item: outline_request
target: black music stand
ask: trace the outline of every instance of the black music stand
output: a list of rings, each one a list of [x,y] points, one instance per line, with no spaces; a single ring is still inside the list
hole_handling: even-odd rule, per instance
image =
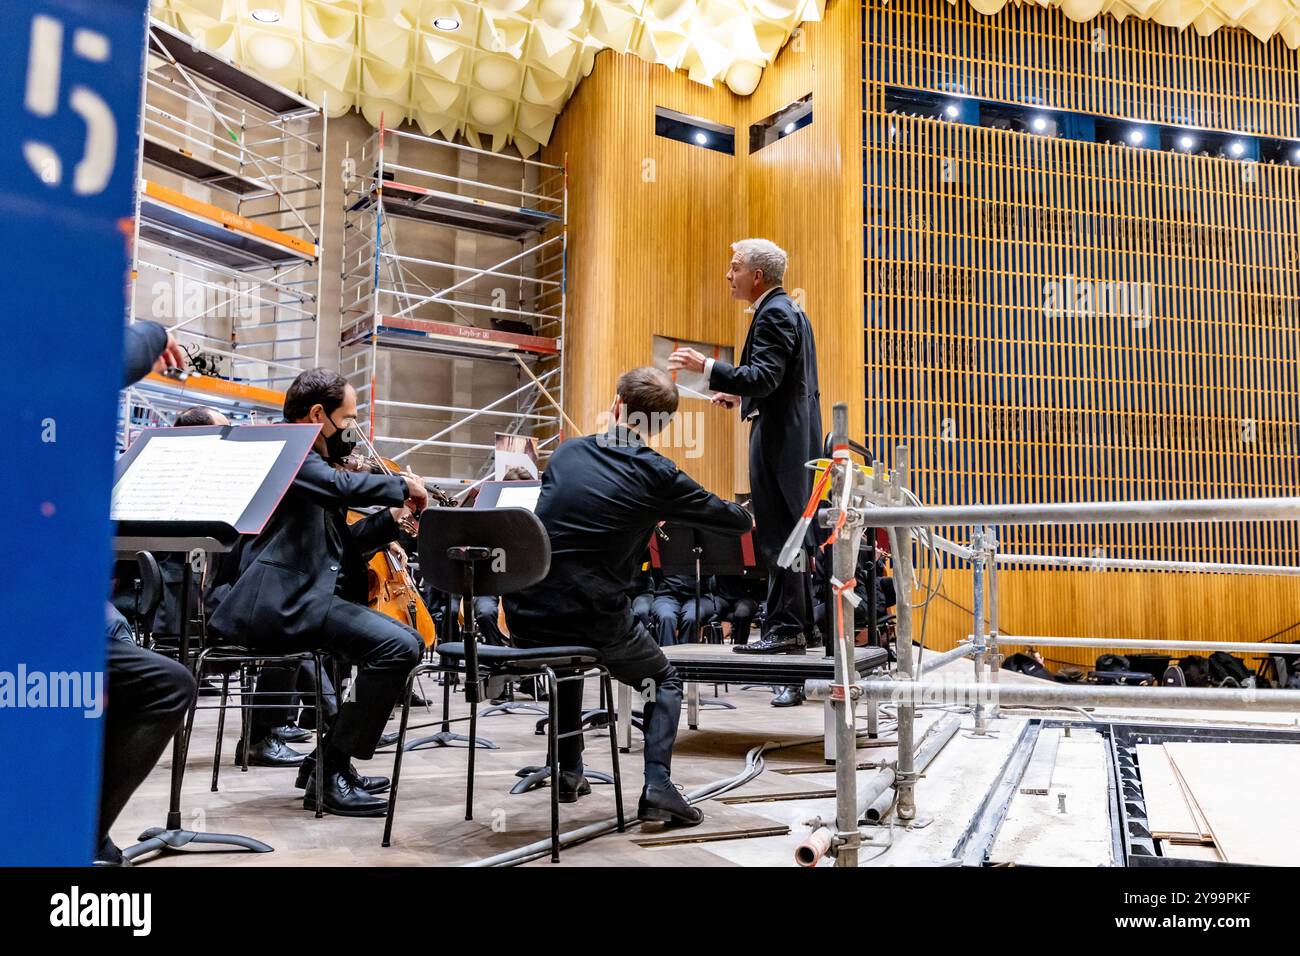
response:
[[[655,536],[651,543],[652,561],[657,557],[660,570],[666,575],[692,575],[695,580],[695,617],[697,642],[705,630],[700,611],[703,578],[714,575],[751,576],[755,573],[755,563],[751,546],[748,550],[744,547],[745,536],[728,535],[680,523],[668,522],[662,526],[663,534]],[[734,710],[736,705],[715,696],[700,699],[699,706]]]
[[[190,503],[204,501],[203,480],[232,480],[221,471],[221,461],[212,461],[206,475],[177,475],[174,463],[164,464],[152,486],[158,517],[141,517],[138,493],[131,519],[118,520],[113,545],[118,554],[133,555],[140,551],[223,553],[232,550],[243,534],[259,534],[292,482],[319,432],[319,425],[270,425],[266,426],[215,426],[183,429],[161,428],[146,430],[116,464],[114,488],[114,516],[119,515],[118,489],[127,483],[126,476],[139,477],[133,468],[152,442],[216,436],[224,443],[279,442],[275,455],[256,467],[247,464],[237,467],[238,478],[254,488],[242,511],[226,520],[185,520],[174,517]],[[122,850],[124,865],[155,851],[180,850],[189,844],[222,846],[262,853],[275,849],[264,842],[243,835],[195,832],[182,828],[180,799],[189,742],[183,726],[174,737],[169,808],[165,826],[145,829],[137,843]],[[178,660],[190,668],[190,595],[193,579],[192,562],[185,560],[181,585]]]

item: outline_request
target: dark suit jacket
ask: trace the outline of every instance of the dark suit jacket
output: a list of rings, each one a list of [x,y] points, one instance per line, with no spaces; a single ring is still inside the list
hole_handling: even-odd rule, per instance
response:
[[[750,475],[756,522],[755,541],[768,564],[773,561],[811,494],[811,474],[803,465],[822,454],[822,426],[815,340],[807,317],[780,287],[763,300],[752,321],[738,365],[715,361],[709,379],[710,388],[740,396],[742,418],[759,413],[751,432]]]
[[[716,497],[680,471],[674,463],[647,446],[636,434],[617,426],[608,433],[567,440],[554,453],[544,473],[536,513],[548,532],[552,551],[550,571],[541,583],[503,599],[510,633],[539,642],[599,646],[617,642],[634,629],[630,595],[635,588],[647,541],[657,522],[668,519],[738,535],[752,527],[748,513],[738,505]]]
[[[219,639],[229,642],[275,643],[281,640],[299,643],[319,633],[342,571],[345,590],[341,597],[364,604],[368,595],[366,559],[398,536],[398,527],[387,509],[347,526],[346,508],[402,504],[408,495],[405,482],[398,476],[356,473],[334,469],[312,450],[265,528],[257,537],[240,545],[238,559],[222,562],[224,579],[213,582],[223,595],[208,625]]]
[[[166,348],[167,338],[167,331],[161,324],[151,321],[139,321],[127,327],[125,331],[124,348],[124,378],[123,387],[130,386],[144,377],[149,373],[154,363]]]

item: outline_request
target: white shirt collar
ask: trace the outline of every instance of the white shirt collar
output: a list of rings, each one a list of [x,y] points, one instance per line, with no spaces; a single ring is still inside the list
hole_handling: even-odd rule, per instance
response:
[[[756,300],[753,303],[747,311],[757,312],[763,302],[772,294],[780,289],[780,285],[771,287],[767,290]]]

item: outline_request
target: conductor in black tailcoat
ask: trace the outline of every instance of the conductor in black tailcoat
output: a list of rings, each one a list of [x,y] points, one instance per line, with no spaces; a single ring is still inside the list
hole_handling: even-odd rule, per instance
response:
[[[729,407],[739,404],[742,419],[750,422],[749,468],[755,523],[755,540],[769,576],[766,619],[759,642],[733,647],[737,653],[804,653],[811,629],[811,590],[808,555],[790,569],[777,568],[777,559],[811,494],[812,476],[804,463],[822,454],[822,424],[815,343],[808,317],[781,286],[787,263],[787,253],[766,239],[747,239],[732,244],[733,255],[726,276],[733,297],[752,303],[754,315],[738,364],[708,358],[691,348],[678,348],[669,359],[668,369],[686,369],[706,375],[716,403]]]

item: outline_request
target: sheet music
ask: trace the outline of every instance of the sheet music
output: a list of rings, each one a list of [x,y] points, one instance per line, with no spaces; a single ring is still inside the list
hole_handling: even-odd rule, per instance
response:
[[[541,486],[539,485],[516,487],[503,487],[500,491],[496,506],[497,508],[514,507],[524,508],[534,512],[540,496]]]
[[[223,441],[219,435],[188,436],[175,435],[151,437],[114,488],[111,516],[115,521],[146,520],[162,521],[185,520],[215,520],[234,525],[249,505],[285,445],[283,440],[248,442]]]

